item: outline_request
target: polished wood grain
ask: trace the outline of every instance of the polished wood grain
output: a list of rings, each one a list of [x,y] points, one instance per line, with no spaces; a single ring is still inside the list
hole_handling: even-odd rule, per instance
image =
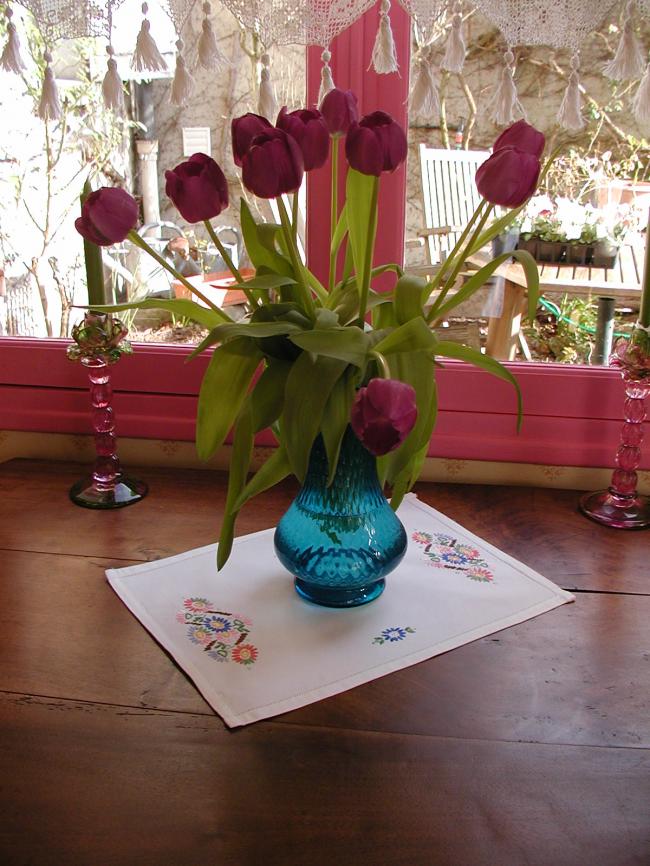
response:
[[[423,484],[417,490],[424,501],[576,594],[575,602],[417,665],[272,720],[229,732],[183,673],[118,599],[105,580],[105,569],[177,553],[216,540],[226,490],[221,473],[135,468],[152,491],[141,504],[114,512],[98,513],[74,507],[66,492],[86,467],[18,460],[0,466],[0,863],[5,864],[192,866],[205,862],[239,866],[319,866],[332,863],[428,866],[649,866],[650,842],[650,533],[607,531],[576,513],[576,492],[525,488]],[[290,482],[262,496],[241,514],[240,533],[274,526],[296,488]]]

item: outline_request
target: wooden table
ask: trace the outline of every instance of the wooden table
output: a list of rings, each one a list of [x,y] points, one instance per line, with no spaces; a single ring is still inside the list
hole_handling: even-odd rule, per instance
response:
[[[105,581],[104,569],[171,555],[216,540],[225,495],[224,476],[219,473],[128,468],[149,483],[149,497],[132,507],[102,514],[70,504],[66,491],[88,467],[19,460],[0,465],[1,690],[0,695],[0,862],[5,866],[126,866],[220,864],[227,866],[345,866],[351,864],[414,866],[649,866],[650,854],[650,534],[608,530],[578,515],[574,491],[420,484],[419,496],[471,530],[577,594],[575,603],[303,709],[230,733],[188,680],[114,594]],[[240,533],[273,526],[295,490],[288,483],[261,496],[241,513]]]
[[[643,249],[624,244],[621,248],[616,266],[612,268],[539,263],[540,294],[565,294],[582,297],[595,297],[599,304],[599,329],[596,335],[596,363],[606,363],[611,349],[614,302],[627,302],[638,309],[641,297],[641,281],[643,269]],[[501,316],[488,319],[487,353],[498,359],[514,360],[522,318],[525,313],[526,281],[523,269],[519,264],[513,263],[497,269],[496,275],[504,278],[503,306]],[[480,267],[491,258],[482,252],[470,258],[471,267]]]

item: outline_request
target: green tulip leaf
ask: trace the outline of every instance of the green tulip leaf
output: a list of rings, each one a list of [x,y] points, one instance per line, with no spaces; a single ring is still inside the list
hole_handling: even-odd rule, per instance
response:
[[[226,502],[217,551],[217,569],[221,570],[227,561],[231,553],[234,536],[234,529],[238,511],[235,507],[235,503],[245,487],[252,454],[254,436],[253,435],[252,416],[250,400],[246,400],[236,423],[234,430],[232,454],[229,467],[228,485]]]
[[[423,303],[423,297],[428,285],[427,281],[422,277],[407,274],[399,278],[394,289],[394,300],[395,316],[398,324],[404,324],[412,319],[419,317],[424,318]]]
[[[335,311],[324,308],[317,308],[314,324],[314,330],[323,330],[335,328],[339,326],[339,318]]]
[[[535,316],[539,295],[539,273],[535,261],[528,252],[521,250],[503,253],[484,266],[469,278],[457,292],[439,307],[434,304],[430,318],[440,319],[445,316],[453,309],[473,295],[478,289],[482,287],[500,265],[508,261],[513,257],[519,261],[524,271],[527,283],[528,291],[529,316],[532,320]]]
[[[361,367],[366,363],[369,346],[369,338],[361,329],[354,327],[338,327],[321,330],[302,331],[298,334],[292,334],[288,337],[294,344],[307,351],[317,355],[335,359]]]
[[[346,211],[348,226],[348,235],[355,272],[359,275],[363,274],[369,240],[368,230],[371,220],[372,194],[376,179],[374,176],[363,174],[353,169],[348,169],[346,185]]]
[[[331,485],[336,471],[343,437],[350,422],[350,413],[355,394],[354,378],[349,368],[335,384],[328,399],[323,415],[321,429],[328,461],[328,475],[327,486]]]
[[[255,432],[268,428],[279,418],[283,407],[286,381],[292,366],[290,362],[276,359],[269,359],[266,368],[255,385],[251,395],[251,405],[253,420],[253,428]]]
[[[238,283],[234,284],[233,288],[269,290],[280,288],[286,285],[296,285],[296,280],[289,276],[272,273],[259,274],[249,280],[246,280],[242,283]]]
[[[253,341],[243,337],[239,337],[214,350],[212,357],[204,375],[199,394],[196,431],[196,444],[199,457],[203,460],[208,460],[223,443],[237,416],[246,397],[248,386],[263,356]]]
[[[422,317],[410,319],[410,320],[396,328],[374,346],[375,350],[385,355],[389,354],[409,352],[430,351],[434,349],[437,342],[435,335]]]
[[[248,500],[272,487],[291,474],[292,470],[284,445],[279,445],[246,485],[234,504],[233,508],[239,511]]]
[[[101,312],[119,312],[132,309],[159,309],[167,311],[179,317],[186,317],[207,328],[212,328],[219,324],[231,322],[231,318],[221,311],[217,311],[186,298],[166,299],[151,298],[135,302],[131,302],[122,304],[93,306],[93,310]]]
[[[348,363],[329,357],[319,356],[313,361],[308,352],[303,352],[294,363],[287,379],[282,420],[282,439],[286,449],[292,469],[297,478],[302,482],[305,476],[312,445],[320,429],[325,405],[334,386],[345,370]]]
[[[391,368],[394,378],[411,385],[415,389],[418,414],[414,427],[399,448],[378,460],[378,467],[382,483],[387,480],[392,486],[408,465],[414,455],[429,445],[437,414],[437,391],[435,379],[435,362],[429,353],[420,351],[400,353],[391,358]]]
[[[413,486],[418,478],[427,455],[429,443],[427,442],[420,450],[413,453],[404,467],[398,474],[393,483],[390,502],[392,508],[396,512],[402,502],[405,495]]]
[[[344,204],[342,209],[333,235],[331,240],[330,255],[333,255],[337,253],[348,229],[347,216],[347,204]]]
[[[441,341],[436,344],[436,355],[464,361],[482,369],[512,385],[515,389],[517,398],[517,409],[518,415],[517,428],[519,432],[522,421],[523,409],[521,392],[516,378],[497,360],[476,350],[458,343]]]
[[[251,262],[255,268],[263,266],[278,274],[293,277],[293,271],[289,262],[279,253],[275,249],[274,244],[270,244],[268,238],[269,233],[263,226],[256,223],[246,202],[242,197],[241,202],[241,209],[240,222],[245,245]]]

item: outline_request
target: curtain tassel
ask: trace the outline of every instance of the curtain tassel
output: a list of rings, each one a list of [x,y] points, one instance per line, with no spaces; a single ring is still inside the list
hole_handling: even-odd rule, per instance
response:
[[[380,13],[380,22],[373,49],[371,64],[377,74],[389,74],[398,71],[398,65],[396,57],[396,50],[390,20],[389,12],[391,5],[390,0],[381,0]]]
[[[141,7],[144,18],[136,41],[136,47],[133,55],[132,64],[132,68],[138,71],[167,71],[167,65],[158,48],[150,32],[150,23],[146,16],[148,12],[148,5],[145,1]]]
[[[261,116],[266,117],[269,121],[274,122],[277,110],[277,105],[270,77],[270,58],[268,54],[264,54],[261,58],[262,70],[261,70],[258,105],[258,112]]]
[[[633,105],[635,118],[639,124],[644,125],[650,124],[650,64],[648,64],[634,99]]]
[[[202,26],[202,32],[198,44],[198,62],[201,67],[207,70],[220,71],[229,66],[229,62],[223,53],[219,49],[216,37],[209,17],[211,12],[211,6],[209,2],[205,2],[202,7],[204,15]]]
[[[7,42],[0,57],[0,68],[6,71],[18,73],[26,68],[20,53],[20,40],[16,28],[11,19],[13,15],[12,10],[7,7],[5,13],[7,20],[6,24],[8,37]]]
[[[635,34],[632,20],[634,8],[633,1],[626,4],[623,20],[622,35],[615,56],[603,68],[603,73],[610,79],[620,81],[640,78],[643,74],[645,63],[643,52]]]
[[[117,64],[114,58],[114,50],[110,43],[107,47],[108,60],[107,61],[107,70],[102,83],[102,90],[104,103],[107,109],[111,110],[118,116],[123,116],[125,107],[124,100],[123,84],[117,69]]]
[[[462,26],[463,22],[462,15],[462,5],[458,2],[455,7],[455,11],[449,36],[447,42],[445,55],[440,67],[451,73],[461,73],[463,68],[466,52],[466,46]]]
[[[515,121],[517,112],[525,118],[525,112],[519,100],[514,79],[514,54],[509,49],[504,56],[504,66],[501,73],[498,87],[493,99],[494,109],[492,117],[496,125],[510,125]]]
[[[186,105],[192,92],[194,80],[187,68],[182,52],[184,47],[183,40],[179,38],[176,43],[177,54],[175,71],[171,89],[170,102],[178,106]]]
[[[557,119],[560,125],[565,129],[572,132],[577,132],[584,128],[585,122],[581,112],[581,98],[579,86],[579,76],[578,72],[579,62],[579,56],[576,52],[571,59],[571,72],[569,76],[569,81],[561,104],[557,115]]]
[[[438,90],[430,62],[422,57],[417,60],[415,82],[411,92],[410,107],[412,113],[428,119],[436,119],[440,113],[440,106]]]
[[[44,74],[41,97],[39,103],[37,114],[39,118],[45,121],[59,119],[61,115],[61,107],[57,88],[53,72],[51,67],[52,59],[50,52],[46,50],[44,54],[44,59],[46,64]]]
[[[321,82],[318,99],[318,105],[320,106],[324,98],[335,86],[332,75],[331,67],[328,65],[331,58],[330,50],[326,49],[321,53],[321,59],[323,62],[323,66],[321,72]]]

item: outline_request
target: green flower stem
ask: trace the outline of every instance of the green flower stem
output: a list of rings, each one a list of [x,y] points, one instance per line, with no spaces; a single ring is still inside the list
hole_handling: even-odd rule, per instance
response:
[[[181,274],[151,247],[135,230],[131,230],[127,237],[137,246],[148,254],[187,288],[190,292],[201,300],[216,313],[226,322],[230,322],[234,321],[228,315],[205,296]]]
[[[441,306],[445,298],[453,286],[458,275],[464,264],[464,257],[459,255],[455,265],[451,274],[446,280],[443,288],[436,299],[427,317],[429,324],[433,319],[437,311]],[[473,234],[473,237],[477,236],[482,230],[493,209],[493,205],[490,205],[483,213]]]
[[[209,221],[205,219],[204,224],[207,231],[231,273],[244,293],[252,310],[259,306],[258,302],[250,290],[246,286],[245,282],[240,272],[234,264],[230,256],[218,236],[216,232]]]
[[[370,206],[370,214],[365,259],[363,265],[363,270],[361,278],[359,314],[359,325],[363,330],[366,312],[372,268],[372,258],[374,249],[377,230],[378,216],[378,207],[379,177],[374,177],[372,188]]]
[[[650,325],[650,213],[646,238],[646,245],[644,269],[642,289],[642,296],[639,316],[638,321],[645,329]]]
[[[466,247],[471,247],[473,242],[480,234],[493,208],[492,204],[486,207],[488,203],[484,200],[477,208],[470,222],[462,234],[448,258],[444,262],[433,283],[433,287],[438,287],[443,281],[443,276],[448,268],[448,264],[456,260],[450,277],[446,277],[443,287],[428,313],[426,319],[429,324],[433,321],[446,296],[453,285],[458,274],[464,264],[464,257],[459,254],[462,250],[466,238],[471,229],[472,234]],[[478,217],[478,225],[473,226]]]
[[[219,252],[229,270],[238,283],[243,283],[244,281],[241,274],[234,264],[229,254],[220,240],[209,220],[204,220],[204,224],[209,235]]]
[[[294,271],[300,289],[303,296],[303,303],[306,311],[313,317],[315,316],[315,306],[308,281],[305,277],[304,270],[297,248],[292,235],[291,224],[286,208],[281,196],[277,196],[276,200],[280,215],[283,232]]]
[[[104,283],[104,273],[102,261],[102,255],[100,247],[83,237],[84,259],[87,281],[87,286],[89,307],[91,307],[105,304]],[[86,180],[81,197],[81,206],[92,191],[90,183]]]
[[[452,250],[447,257],[436,274],[435,278],[432,282],[434,287],[439,286],[447,270],[457,254],[461,251],[470,232],[472,233],[472,241],[476,238],[478,234],[474,228],[476,222],[481,216],[488,203],[485,199],[482,199],[457,241]]]
[[[372,350],[369,354],[373,360],[377,363],[382,378],[389,379],[391,378],[391,373],[388,361],[384,355],[376,350]]]
[[[330,253],[329,272],[328,291],[332,293],[336,280],[336,266],[338,250],[332,249],[332,243],[338,220],[338,166],[339,144],[339,137],[337,136],[332,138],[331,159],[331,212],[330,235]]]
[[[297,190],[292,196],[292,234],[294,242],[297,247],[299,211],[299,191]]]

